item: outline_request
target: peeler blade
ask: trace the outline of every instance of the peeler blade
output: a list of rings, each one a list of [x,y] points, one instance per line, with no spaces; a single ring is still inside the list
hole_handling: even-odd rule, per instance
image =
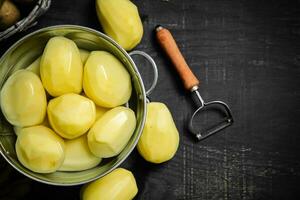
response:
[[[213,101],[211,102],[205,103],[194,112],[189,122],[188,127],[189,131],[193,134],[195,135],[198,140],[202,140],[232,125],[234,121],[232,115],[231,111],[228,105],[225,103],[221,101]],[[200,130],[196,130],[195,125],[194,127],[195,121],[194,123],[195,118],[200,112],[204,112],[210,108],[213,108],[218,111],[223,113],[226,116],[221,121],[208,128]]]

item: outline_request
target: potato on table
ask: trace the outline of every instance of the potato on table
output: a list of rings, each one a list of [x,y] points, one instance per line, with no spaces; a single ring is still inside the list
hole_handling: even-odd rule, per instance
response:
[[[99,20],[103,28],[105,33],[111,37],[126,50],[130,50],[134,48],[141,41],[143,34],[143,27],[138,11],[137,7],[131,1],[117,0],[96,0],[96,9]]]
[[[139,152],[145,160],[154,163],[161,163],[170,160],[175,154],[178,148],[179,142],[179,134],[170,112],[166,105],[162,103],[156,102],[152,102],[147,105],[147,115],[145,125],[142,134],[138,143],[137,148]]]
[[[138,191],[138,190],[135,179],[132,173],[129,171],[125,169],[121,168],[118,168],[113,171],[105,176],[85,186],[83,189],[81,197],[82,200],[129,200],[133,199],[136,195]]]

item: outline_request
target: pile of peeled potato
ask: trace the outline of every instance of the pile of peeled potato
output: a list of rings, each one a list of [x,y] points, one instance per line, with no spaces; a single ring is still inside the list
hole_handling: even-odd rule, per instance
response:
[[[73,41],[64,37],[53,37],[48,42],[41,57],[36,60],[24,70],[20,70],[12,74],[7,80],[1,90],[0,97],[2,112],[7,120],[12,124],[17,135],[16,150],[19,161],[27,168],[38,173],[51,173],[57,171],[79,171],[89,169],[99,165],[102,159],[118,155],[129,141],[136,127],[136,115],[130,108],[123,106],[130,98],[132,90],[131,78],[125,67],[115,56],[105,51],[95,51],[89,52],[78,48]],[[169,110],[165,104],[157,102],[149,102],[147,106],[146,122],[137,146],[138,151],[145,160],[154,163],[162,163],[172,159],[178,149],[179,141],[179,134]],[[130,0],[96,0],[96,9],[99,20],[105,33],[111,37],[126,50],[131,50],[142,40],[143,28],[136,6]],[[139,191],[133,174],[128,170],[121,168],[117,168],[107,175],[83,187],[81,194],[81,200],[98,200],[103,199],[126,200],[132,199]]]
[[[16,151],[19,161],[27,168],[38,173],[49,173],[57,171],[79,171],[94,167],[100,163],[102,158],[107,158],[115,156],[120,153],[129,140],[135,129],[136,121],[134,112],[129,108],[123,106],[130,98],[132,89],[130,75],[120,61],[107,51],[94,51],[90,53],[83,50],[79,50],[74,42],[64,37],[53,37],[48,42],[41,57],[25,70],[20,70],[14,73],[8,78],[3,87],[0,94],[2,112],[8,121],[14,126],[17,134]]]

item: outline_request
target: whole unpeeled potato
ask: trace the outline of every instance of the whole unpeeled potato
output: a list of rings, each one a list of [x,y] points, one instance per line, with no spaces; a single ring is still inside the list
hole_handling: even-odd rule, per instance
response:
[[[100,163],[102,159],[95,156],[91,153],[88,146],[87,141],[86,135],[82,136],[72,140],[65,140],[65,157],[64,161],[62,165],[58,170],[59,171],[80,171],[92,168],[96,166]]]
[[[16,6],[9,0],[0,0],[0,31],[4,30],[15,24],[20,18],[20,12]]]
[[[143,27],[138,11],[137,7],[131,1],[127,0],[96,0],[96,9],[99,20],[102,26],[105,33],[111,37],[126,50],[130,50],[134,48],[141,40],[143,35]]]
[[[169,110],[164,103],[152,102],[147,105],[147,115],[145,125],[142,134],[138,143],[137,148],[139,152],[145,160],[154,163],[161,163],[170,160],[175,154],[178,148],[179,142],[179,134],[174,122],[171,114]]]
[[[138,191],[138,190],[135,179],[132,173],[129,171],[125,169],[121,168],[118,168],[113,171],[107,175],[85,186],[82,190],[81,196],[81,200],[129,200],[133,199],[136,195]]]
[[[110,108],[125,104],[129,99],[131,95],[132,90],[131,79],[129,74],[124,65],[113,55],[108,52],[104,51],[94,51],[90,53],[84,67],[83,84],[84,91],[87,96],[91,99],[99,106]]]
[[[106,112],[103,116],[99,118],[91,128],[88,133],[88,144],[91,151],[96,157],[106,158],[115,156],[119,154],[127,144],[135,129],[136,123],[136,118],[134,112],[129,108],[120,106],[112,109]]]
[[[52,128],[61,136],[67,139],[73,139],[82,135],[87,132],[94,122],[96,118],[96,110],[94,102],[87,98],[83,96],[76,94],[72,93],[68,93],[50,100],[48,104],[47,111],[49,121]]]
[[[65,145],[63,139],[58,136],[54,131],[44,126],[40,125],[21,129],[21,130],[17,138],[16,145],[16,151],[18,159],[25,167],[35,172],[40,173],[48,173],[55,172],[62,164],[64,160],[65,154]]]
[[[58,36],[50,39],[47,44],[42,55],[40,63],[40,74],[42,82],[45,88],[50,95],[56,97],[68,93],[75,93],[79,94],[82,89],[82,78],[83,66],[80,55],[79,50],[76,45],[73,41],[64,37]]]
[[[1,91],[0,96],[2,113],[3,113],[5,117],[12,125],[22,127],[37,125],[43,122],[46,114],[46,109],[47,105],[46,94],[44,89],[42,83],[37,75],[32,72],[25,70],[19,70],[10,76],[4,85]]]

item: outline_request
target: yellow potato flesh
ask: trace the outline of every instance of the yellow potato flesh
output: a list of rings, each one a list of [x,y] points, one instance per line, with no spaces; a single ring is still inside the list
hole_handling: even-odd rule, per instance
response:
[[[107,108],[102,107],[98,106],[96,106],[96,120],[97,120],[103,116],[109,109]]]
[[[147,105],[147,115],[145,125],[142,134],[138,143],[137,148],[139,152],[145,160],[155,163],[161,163],[171,159],[175,154],[178,148],[179,142],[179,134],[174,122],[171,114],[167,107],[162,103],[152,102]]]
[[[14,133],[18,136],[23,128],[23,127],[14,126],[13,129],[14,129]]]
[[[96,157],[106,158],[118,155],[123,149],[127,144],[135,129],[136,124],[136,120],[134,112],[130,109],[125,107],[116,107],[106,112],[102,117],[97,120],[88,133],[88,144],[91,151]]]
[[[101,162],[101,158],[99,158],[93,155],[90,151],[88,146],[87,141],[86,135],[84,135],[80,137],[72,140],[65,140],[65,157],[64,161],[62,165],[58,170],[59,171],[80,171],[92,168],[96,166]]]
[[[50,129],[44,126],[38,125],[40,126],[35,126],[24,128],[21,130],[16,142],[16,151],[18,159],[25,167],[35,172],[40,173],[49,173],[54,172],[63,164],[65,154],[64,151],[65,148],[64,141]]]
[[[56,97],[68,93],[80,93],[82,89],[82,79],[83,65],[81,60],[79,51],[76,45],[73,41],[63,37],[52,37],[48,42],[44,50],[40,63],[40,73],[41,79],[45,88],[50,95]]]
[[[110,53],[103,51],[93,51],[88,58],[85,65],[84,69],[83,86],[85,94],[91,99],[99,106],[111,108],[121,105],[127,102],[130,98],[132,89],[130,76],[126,69],[120,61]]]
[[[47,104],[45,91],[41,82],[37,75],[32,72],[25,70],[19,70],[10,76],[4,85],[1,91],[1,108],[3,113],[5,117],[12,125],[22,127],[31,126],[39,124],[44,120],[46,114],[46,110]]]
[[[129,200],[133,199],[136,195],[138,191],[137,185],[134,177],[132,173],[129,171],[125,169],[121,168],[118,168],[113,171],[107,175],[89,184],[83,188],[82,196],[81,200]]]
[[[50,128],[51,128],[51,127],[48,120],[47,115],[46,116],[44,120],[41,124],[38,125],[42,125],[47,127]],[[18,136],[19,135],[21,131],[24,127],[22,127],[14,126],[13,128],[16,135]]]
[[[105,33],[111,37],[126,50],[130,50],[136,46],[141,40],[143,35],[143,27],[138,11],[137,7],[130,1],[118,0],[96,0],[96,9],[99,20],[103,28]]]
[[[106,108],[99,106],[96,105],[96,120],[97,120],[101,117],[108,111],[109,111],[109,108]],[[83,92],[81,95],[87,98],[88,98]]]
[[[111,109],[99,106],[96,105],[96,120],[97,120],[101,117],[109,110]],[[88,98],[83,92],[81,95],[87,98]]]
[[[38,76],[40,77],[40,65],[41,57],[40,57],[36,59],[33,63],[29,65],[26,69],[34,73]]]
[[[29,65],[26,69],[34,73],[40,77],[40,65],[41,57],[38,57],[34,62]],[[81,49],[79,49],[80,56],[83,64],[85,64],[86,61],[89,55],[89,51]]]
[[[47,110],[48,117],[51,127],[61,136],[67,139],[73,139],[82,135],[87,132],[89,128],[93,125],[96,117],[96,111],[94,102],[87,98],[83,96],[73,93],[69,93],[53,99],[49,102]]]
[[[85,64],[87,59],[88,59],[90,52],[86,50],[82,49],[79,49],[80,55],[83,65]]]

